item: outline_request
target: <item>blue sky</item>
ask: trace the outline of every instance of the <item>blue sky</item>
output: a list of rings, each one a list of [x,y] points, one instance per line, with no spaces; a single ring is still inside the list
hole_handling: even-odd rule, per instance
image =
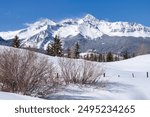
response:
[[[150,26],[150,0],[0,0],[0,31],[4,31],[13,30],[19,29],[25,27],[25,23],[31,23],[36,21],[42,18],[48,18],[53,20],[56,21],[66,18],[83,17],[84,15],[88,13],[93,15],[97,18],[106,20],[111,21],[122,21],[135,22],[140,23],[147,26]]]

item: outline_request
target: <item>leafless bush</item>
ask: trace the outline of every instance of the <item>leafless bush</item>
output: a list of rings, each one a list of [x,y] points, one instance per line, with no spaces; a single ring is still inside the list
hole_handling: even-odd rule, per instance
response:
[[[0,89],[3,91],[19,93],[21,93],[25,95],[39,96],[44,97],[48,95],[51,91],[53,91],[56,86],[56,84],[54,74],[55,69],[53,63],[49,62],[45,57],[38,57],[38,55],[31,51],[23,50],[9,49],[7,49],[0,53]]]
[[[97,83],[100,79],[102,74],[103,74],[103,70],[101,66],[99,66],[87,61],[77,61],[70,59],[60,59],[59,62],[60,69],[61,71],[61,75],[64,80],[65,83],[67,84],[72,83],[77,84],[75,83],[80,84],[93,84]]]

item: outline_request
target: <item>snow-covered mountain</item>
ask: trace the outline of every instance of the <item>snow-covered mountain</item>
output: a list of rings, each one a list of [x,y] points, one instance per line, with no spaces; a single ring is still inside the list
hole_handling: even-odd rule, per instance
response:
[[[59,35],[59,36],[64,42],[68,40],[75,39],[79,42],[78,37],[82,38],[85,41],[90,40],[94,40],[101,39],[106,36],[111,37],[115,37],[122,38],[120,37],[127,38],[132,38],[130,37],[137,38],[150,38],[150,27],[147,27],[140,24],[135,23],[121,22],[110,22],[102,20],[97,19],[93,16],[89,14],[88,14],[82,18],[68,19],[63,20],[59,22],[55,22],[48,19],[43,19],[32,24],[27,24],[27,28],[15,31],[1,32],[0,33],[0,37],[1,37],[5,40],[9,40],[14,38],[17,34],[22,41],[22,46],[24,47],[29,46],[39,48],[46,48],[47,44],[50,43],[50,42],[55,35]]]

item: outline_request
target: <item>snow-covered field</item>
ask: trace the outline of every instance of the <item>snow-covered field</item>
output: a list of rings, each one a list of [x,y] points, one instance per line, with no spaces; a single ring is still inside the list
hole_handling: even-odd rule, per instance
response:
[[[103,65],[105,69],[106,77],[105,77],[108,82],[106,82],[106,87],[102,88],[98,87],[98,83],[97,86],[85,87],[71,85],[65,88],[66,89],[62,91],[52,95],[50,95],[49,99],[94,99],[119,100],[143,100],[150,99],[150,55],[142,55],[144,56],[140,56],[130,59],[117,62],[114,62],[106,63]],[[147,75],[146,72],[149,72],[149,76],[147,79]],[[99,64],[101,63],[96,63]],[[134,74],[134,79],[133,77]]]
[[[150,55],[142,55],[144,56],[140,56],[130,59],[116,62],[104,63],[103,64],[104,70],[105,68],[106,77],[102,79],[108,80],[107,81],[104,88],[100,87],[98,83],[96,86],[86,86],[70,85],[66,87],[58,92],[50,95],[49,99],[80,99],[97,99],[116,100],[120,100],[125,99],[130,100],[134,99],[139,100],[143,100],[150,99]],[[15,94],[0,92],[0,99],[13,99],[13,100],[17,99],[21,100],[22,99],[35,99],[37,98],[32,98]],[[58,58],[56,57],[50,57],[48,56],[50,61],[52,61],[57,65],[58,61],[57,63]],[[147,72],[149,73],[149,77],[147,79]],[[4,48],[0,46],[0,49]],[[98,64],[102,63],[98,63],[94,62],[94,63]]]
[[[41,100],[38,98],[31,97],[29,96],[25,96],[17,94],[5,92],[0,92],[0,100]]]

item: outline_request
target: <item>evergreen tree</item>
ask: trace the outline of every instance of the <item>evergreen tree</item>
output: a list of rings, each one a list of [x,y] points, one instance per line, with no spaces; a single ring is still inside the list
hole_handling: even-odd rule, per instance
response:
[[[48,44],[47,50],[47,54],[53,56],[62,56],[63,55],[62,50],[62,45],[60,40],[58,36],[55,36],[54,38],[54,42],[49,45]]]
[[[70,47],[67,51],[68,57],[71,58],[78,59],[80,56],[79,48],[80,49],[79,43],[74,44],[71,48]]]
[[[97,61],[97,54],[95,52],[93,60],[96,61]]]
[[[108,53],[106,58],[107,62],[109,62],[113,61],[113,54],[110,52]]]
[[[62,54],[62,45],[60,40],[58,36],[56,35],[54,39],[54,43],[52,47],[53,47],[55,57],[56,56],[62,56],[63,52]]]
[[[46,50],[47,51],[47,55],[55,56],[54,55],[53,44],[51,44],[49,43]]]
[[[12,47],[19,48],[20,46],[20,41],[18,36],[16,35],[13,41],[12,46]]]
[[[103,57],[102,54],[99,54],[98,58],[98,62],[102,62]]]
[[[129,55],[128,51],[125,51],[123,54],[123,59],[126,59],[130,58]]]
[[[75,57],[77,60],[80,56],[80,52],[79,51],[80,47],[78,41],[75,45]]]
[[[67,57],[70,58],[71,58],[71,51],[69,47],[67,50]]]

